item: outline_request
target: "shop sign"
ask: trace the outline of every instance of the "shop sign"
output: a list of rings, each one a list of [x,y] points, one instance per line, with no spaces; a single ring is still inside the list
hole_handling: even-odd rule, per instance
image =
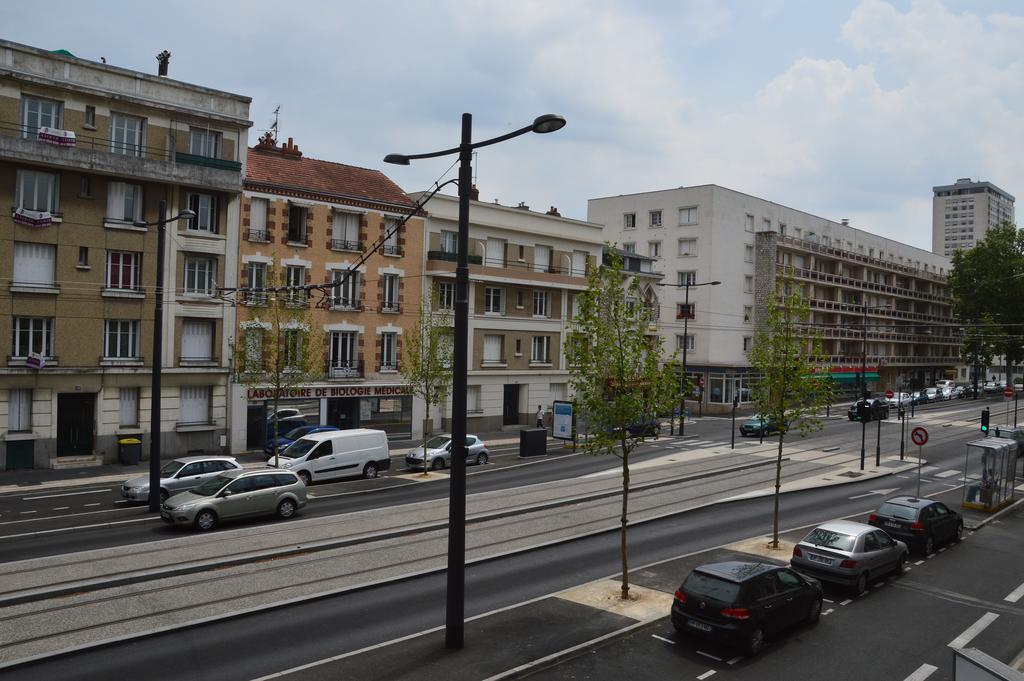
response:
[[[283,399],[307,399],[341,397],[387,397],[406,396],[412,393],[407,385],[356,385],[354,386],[304,386],[281,389],[279,397]],[[275,399],[275,390],[271,388],[248,388],[247,393],[247,400],[254,401]]]

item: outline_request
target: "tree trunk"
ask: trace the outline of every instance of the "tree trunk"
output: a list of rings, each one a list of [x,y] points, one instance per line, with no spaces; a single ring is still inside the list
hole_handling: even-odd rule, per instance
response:
[[[780,430],[779,435],[779,442],[777,455],[775,483],[774,505],[773,512],[773,536],[771,546],[774,550],[779,548],[779,505],[781,481],[782,459],[784,434],[785,430]]]
[[[624,438],[621,442],[623,451],[622,459],[623,479],[622,510],[620,521],[620,544],[622,579],[621,586],[621,598],[624,600],[628,599],[629,587],[627,547],[627,520],[629,488],[630,482],[628,462],[628,452]]]
[[[428,435],[424,432],[422,445],[423,451],[423,471],[422,475],[425,477],[429,475],[428,469],[428,465],[426,443]],[[426,414],[429,419],[431,403],[430,402],[425,400]]]

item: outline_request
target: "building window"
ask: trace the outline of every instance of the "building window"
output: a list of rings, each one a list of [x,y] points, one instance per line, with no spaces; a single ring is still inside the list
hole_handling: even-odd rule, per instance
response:
[[[381,276],[380,282],[381,292],[381,312],[400,312],[399,298],[400,279],[398,274],[386,274]]]
[[[687,239],[678,239],[678,256],[697,256],[697,238],[689,238]]]
[[[257,198],[251,198],[249,204],[249,218],[248,241],[263,242],[268,241],[266,227],[266,220],[268,204],[267,199]]]
[[[746,214],[744,220],[744,227],[745,231],[752,233],[754,232],[754,216],[751,214]]]
[[[485,287],[485,299],[484,303],[485,313],[498,314],[504,314],[504,289],[499,287]]]
[[[137,359],[139,355],[139,322],[135,320],[106,320],[105,325],[104,357],[108,359]]]
[[[636,244],[633,242],[627,242],[622,244],[622,249],[625,253],[630,254],[635,254],[636,250]]]
[[[397,334],[394,332],[381,332],[381,356],[380,371],[396,371],[398,368],[397,353]]]
[[[744,291],[747,293],[753,293],[754,287],[754,280],[752,276],[744,276]]]
[[[142,156],[145,122],[143,118],[111,113],[111,153],[133,156]]]
[[[771,219],[769,218],[763,218],[763,231],[771,231]]]
[[[189,153],[192,155],[213,158],[219,158],[222,134],[220,132],[196,128],[190,128],[190,132]]]
[[[587,265],[589,258],[588,253],[584,251],[572,251],[571,272],[572,276],[586,276],[587,272]]]
[[[454,310],[455,289],[456,287],[454,282],[440,281],[438,284],[438,309],[443,310]]]
[[[179,419],[182,424],[208,424],[210,420],[210,396],[211,390],[209,386],[181,386],[180,391],[180,406]]]
[[[129,184],[122,182],[107,182],[107,200],[106,221],[131,224],[143,221],[143,189],[141,185]]]
[[[533,315],[541,317],[550,317],[550,291],[545,291],[535,290],[533,293]]]
[[[80,187],[79,198],[92,198],[91,183],[91,177],[87,175],[82,175],[80,178]]]
[[[89,251],[88,247],[80,246],[78,253],[78,258],[77,267],[88,267],[88,255]]]
[[[357,214],[335,211],[332,218],[332,238],[331,247],[335,249],[357,251],[361,249],[360,236],[361,216]]]
[[[652,241],[648,243],[648,256],[657,258],[661,256],[661,241]]]
[[[305,289],[306,281],[306,268],[302,266],[287,266],[285,271],[286,287],[289,289],[287,293],[287,302],[291,305],[305,305],[307,298],[307,293]]]
[[[677,308],[676,319],[695,319],[695,303],[690,303],[688,304],[677,304]]]
[[[16,208],[42,212],[57,213],[59,189],[59,179],[56,174],[20,169],[17,171],[16,200]]]
[[[307,243],[307,219],[308,211],[307,207],[290,204],[288,208],[288,225],[287,242],[306,245]]]
[[[744,246],[744,261],[748,263],[752,263],[754,259],[754,249],[753,245],[748,244]]]
[[[187,294],[211,296],[215,292],[215,275],[216,261],[212,258],[192,256],[185,256],[184,265],[184,285],[183,292]]]
[[[752,323],[753,315],[753,306],[743,306],[743,322],[747,324]]]
[[[244,351],[245,371],[251,373],[256,372],[261,370],[263,366],[263,346],[264,330],[261,328],[254,328],[250,327],[245,330],[245,346]]]
[[[679,271],[677,274],[677,286],[693,286],[696,282],[696,271]]]
[[[662,226],[662,210],[653,210],[649,212],[649,224],[651,228],[658,228]]]
[[[181,339],[181,360],[197,360],[208,361],[213,359],[214,322],[209,320],[184,320],[182,324]]]
[[[249,290],[246,296],[246,302],[251,305],[264,305],[266,302],[266,292],[261,289],[266,289],[267,283],[267,267],[266,263],[258,262],[252,262],[247,264],[247,275],[246,284]]]
[[[52,357],[54,344],[54,318],[26,317],[15,317],[12,326],[12,358],[25,358],[31,353],[36,353],[45,357]]]
[[[496,363],[503,362],[502,351],[503,335],[485,335],[483,349],[483,362]]]
[[[551,270],[552,247],[543,245],[535,245],[534,250],[534,272],[547,272]]]
[[[305,348],[304,344],[305,338],[304,331],[300,328],[295,327],[285,329],[283,334],[284,368],[285,372],[299,372],[303,370],[305,363]]]
[[[332,293],[333,295],[332,306],[337,308],[348,309],[358,309],[359,305],[359,290],[358,285],[359,275],[358,271],[348,270],[335,270],[333,273],[333,282]]]
[[[105,285],[107,289],[138,290],[140,286],[141,254],[132,252],[108,251],[106,255],[106,276]]]
[[[742,342],[743,352],[749,352],[752,347],[752,337],[748,336],[744,336]]]
[[[482,411],[480,404],[480,385],[468,385],[466,395],[467,405],[467,412],[472,413],[478,413]]]
[[[549,352],[550,344],[550,336],[532,336],[531,363],[551,363]]]
[[[119,388],[119,427],[137,427],[139,424],[139,387]]]
[[[63,129],[63,106],[61,102],[31,97],[22,97],[21,103],[22,113],[22,136],[26,138],[35,138],[39,129],[44,127],[58,129]]]
[[[384,239],[381,253],[388,255],[401,255],[400,242],[400,233],[402,224],[398,219],[392,218],[385,218],[383,227],[384,231]]]
[[[699,221],[698,207],[695,206],[691,207],[679,208],[679,225],[688,225],[697,224]]]
[[[27,432],[31,431],[32,400],[32,389],[9,389],[8,406],[8,432]]]
[[[55,287],[55,262],[56,246],[48,244],[42,244],[23,242],[15,242],[13,252],[13,284],[19,286],[45,287],[50,288]]]
[[[623,229],[628,230],[635,229],[636,225],[636,217],[635,213],[625,213],[623,216]]]
[[[85,106],[84,123],[85,128],[95,130],[96,121],[95,118],[96,111],[95,106],[89,105]]]
[[[341,332],[332,332],[330,339],[330,367],[332,377],[359,375],[358,350],[358,333],[354,331],[343,331]]]
[[[695,346],[694,335],[688,335],[676,334],[676,350],[684,350],[690,351],[694,350]]]
[[[486,256],[484,264],[495,267],[505,267],[505,240],[488,238],[486,242]]]
[[[208,194],[188,194],[189,209],[196,213],[196,217],[188,221],[188,229],[212,233],[218,233],[218,204],[216,196]]]
[[[453,255],[457,253],[457,233],[455,232],[442,230],[440,234],[440,249],[442,253]]]

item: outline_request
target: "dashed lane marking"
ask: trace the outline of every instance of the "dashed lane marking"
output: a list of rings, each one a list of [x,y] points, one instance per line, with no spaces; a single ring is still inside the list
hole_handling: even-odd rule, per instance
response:
[[[658,635],[652,635],[652,637],[663,642],[670,644],[675,644],[675,641]]]
[[[933,673],[937,670],[937,667],[929,664],[923,664],[903,681],[923,681],[929,677]]]
[[[851,603],[852,603],[852,599],[846,599],[840,603],[841,606],[845,606]]]
[[[925,562],[923,559],[915,562],[914,564],[919,566],[920,565],[924,563]]]
[[[708,671],[696,677],[699,681],[702,681],[714,675],[717,672],[714,670],[708,670]]]
[[[90,490],[75,492],[56,494],[27,497],[22,497],[22,501],[37,500],[54,498],[87,494],[107,493],[113,490],[109,489],[93,489],[95,490]]]
[[[727,661],[726,660],[726,664],[731,665],[733,665],[737,663],[743,659],[743,657],[741,656],[737,656],[731,659]]]
[[[709,653],[699,650],[695,651],[701,655],[718,662],[723,662],[722,658],[720,658]]]
[[[1008,602],[1015,603],[1019,601],[1022,596],[1024,596],[1024,583],[1019,586],[1003,599]]]
[[[830,608],[821,613],[824,616],[828,615],[834,612],[834,608]]]
[[[65,506],[63,507],[55,507],[52,509],[51,510],[55,511],[66,510],[67,510],[71,507]]]
[[[996,613],[986,612],[983,616],[947,645],[954,649],[961,649],[966,645],[1000,616]]]
[[[961,472],[957,470],[947,470],[936,474],[935,473],[934,477],[939,478],[946,478],[957,475]]]
[[[84,507],[90,507],[99,506],[102,504],[99,502],[94,503],[84,504]]]
[[[31,511],[22,511],[18,513],[23,515],[26,514],[34,514],[38,512],[34,510],[29,510]]]

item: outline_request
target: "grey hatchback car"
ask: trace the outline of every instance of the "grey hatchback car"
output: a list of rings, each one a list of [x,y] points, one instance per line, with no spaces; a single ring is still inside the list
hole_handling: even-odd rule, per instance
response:
[[[176,458],[164,464],[160,470],[160,497],[161,503],[170,496],[197,486],[206,479],[228,470],[242,469],[234,457],[224,456],[189,456]],[[149,501],[149,476],[145,475],[125,481],[121,488],[121,496],[132,501]]]
[[[177,525],[190,525],[201,531],[210,530],[223,520],[262,515],[276,515],[284,519],[290,518],[307,503],[306,487],[294,473],[277,469],[261,469],[257,470],[230,470],[209,479],[190,491],[172,496],[161,505],[161,517],[165,522]]]
[[[889,573],[902,574],[908,555],[907,545],[892,538],[884,531],[870,525],[844,520],[837,520],[820,525],[809,533],[794,547],[790,564],[797,571],[820,580],[853,587],[857,594],[865,591],[870,581]]]

